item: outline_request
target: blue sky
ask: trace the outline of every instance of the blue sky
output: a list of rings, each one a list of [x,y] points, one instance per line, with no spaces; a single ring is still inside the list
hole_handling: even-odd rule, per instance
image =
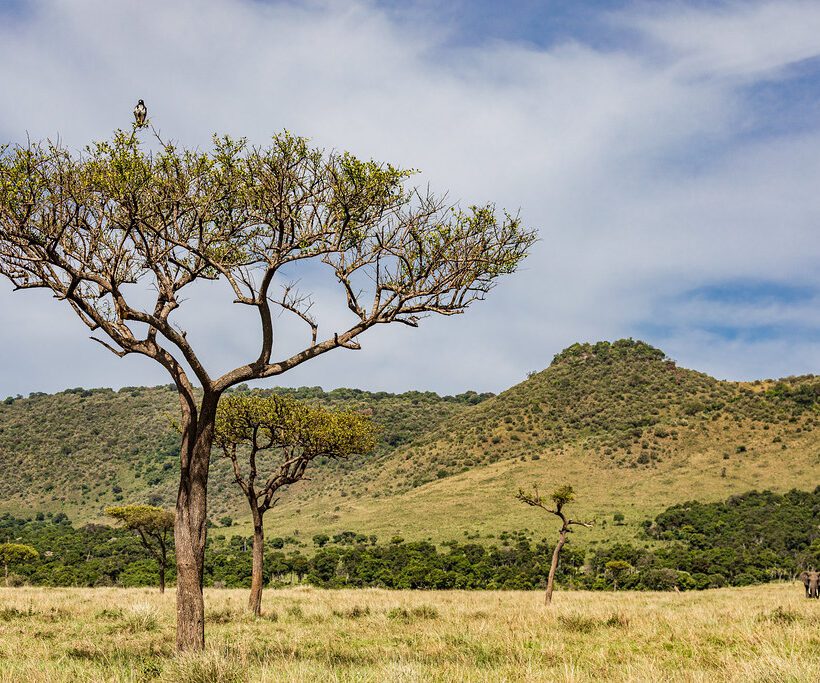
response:
[[[384,0],[376,4],[401,22],[410,25],[419,23],[442,26],[448,33],[448,44],[453,45],[480,45],[492,41],[514,42],[537,48],[548,48],[559,42],[579,40],[599,47],[610,46],[625,38],[625,30],[617,31],[603,25],[603,20],[611,13],[629,5],[623,0],[594,0],[587,2],[544,0],[513,0],[506,2],[460,0],[444,3],[433,0],[419,0],[407,2]]]
[[[425,320],[419,330],[380,328],[362,339],[362,352],[338,351],[280,378],[281,383],[393,390],[502,390],[548,364],[554,354],[573,342],[636,336],[660,347],[680,363],[726,379],[749,379],[818,372],[820,352],[820,3],[790,0],[771,2],[431,2],[321,2],[200,1],[123,3],[84,0],[0,4],[0,141],[57,136],[76,149],[129,123],[134,101],[144,97],[156,126],[183,144],[205,146],[214,131],[245,135],[260,143],[282,127],[310,137],[319,144],[422,169],[419,181],[468,202],[491,200],[517,210],[542,236],[522,270],[462,317]],[[0,395],[57,390],[69,386],[112,386],[167,382],[161,371],[139,359],[118,360],[93,343],[73,314],[43,293],[17,293],[0,282]],[[256,332],[230,303],[226,292],[214,287],[179,312],[211,363],[225,370],[254,356]],[[341,323],[332,289],[317,283],[328,330]],[[298,346],[301,332],[281,321],[281,338]]]

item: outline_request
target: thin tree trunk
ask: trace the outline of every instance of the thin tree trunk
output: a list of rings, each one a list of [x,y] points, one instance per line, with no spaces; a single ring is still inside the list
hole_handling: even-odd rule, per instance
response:
[[[558,543],[557,543],[553,553],[551,565],[548,577],[545,599],[545,604],[550,605],[551,603],[554,585],[554,579],[559,560],[559,555],[562,548],[566,541],[566,531],[562,530],[560,533]]]
[[[214,426],[218,396],[206,393],[203,398],[198,417],[185,416],[181,449],[181,472],[175,518],[175,536],[177,579],[177,647],[179,651],[204,650],[204,600],[203,596],[204,558],[207,529],[207,486],[211,448],[214,435]]]
[[[261,605],[264,577],[263,571],[264,563],[264,542],[263,519],[258,510],[253,510],[253,516],[254,530],[252,554],[252,578],[251,589],[248,606],[250,611],[256,616],[261,615]]]
[[[163,531],[158,537],[159,551],[158,559],[159,575],[159,589],[161,594],[164,594],[165,590],[165,583],[167,566],[168,562],[167,557],[167,548],[166,541],[167,531]]]

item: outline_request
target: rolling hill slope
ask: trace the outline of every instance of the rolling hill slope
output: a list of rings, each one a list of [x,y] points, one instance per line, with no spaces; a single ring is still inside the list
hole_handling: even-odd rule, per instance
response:
[[[36,394],[28,398],[8,399],[0,405],[0,511],[62,511],[79,520],[99,520],[104,506],[121,501],[138,501],[171,507],[175,501],[178,473],[179,436],[174,427],[178,407],[177,394],[170,386],[150,387],[128,387],[115,392],[109,389],[71,389],[54,395]],[[450,420],[491,395],[472,392],[453,397],[442,397],[430,392],[409,392],[400,395],[345,389],[324,392],[318,388],[282,389],[272,390],[331,407],[348,407],[367,411],[381,427],[379,444],[374,454],[347,461],[317,463],[316,474],[327,471],[329,477],[338,477],[414,438],[444,420]],[[211,513],[214,517],[243,511],[244,499],[234,485],[228,464],[215,452],[211,480]]]
[[[814,488],[820,455],[816,429],[820,421],[820,379],[812,376],[746,383],[722,382],[696,371],[679,368],[659,350],[641,342],[623,341],[574,345],[556,356],[551,366],[494,398],[470,393],[452,398],[417,392],[395,395],[342,390],[326,393],[316,389],[286,390],[310,401],[367,408],[384,427],[382,442],[375,454],[345,463],[326,463],[315,470],[310,481],[297,484],[266,519],[270,535],[309,535],[349,529],[388,538],[393,535],[440,540],[464,536],[486,538],[506,529],[541,528],[550,522],[513,500],[518,487],[538,482],[544,490],[561,483],[572,483],[578,492],[577,515],[598,519],[596,527],[577,536],[589,543],[634,536],[643,519],[685,499],[714,500],[752,489]],[[175,397],[166,387],[117,391],[78,391],[14,401],[0,409],[0,509],[64,510],[77,519],[96,519],[104,505],[118,499],[171,504],[175,490],[176,436],[171,426]],[[216,457],[211,494],[211,517],[229,514],[240,520],[247,517],[223,462]],[[615,513],[625,516],[615,524]]]
[[[557,355],[548,369],[421,435],[411,443],[385,453],[364,468],[346,474],[340,482],[319,477],[304,489],[298,501],[289,498],[271,521],[283,532],[349,528],[385,536],[400,530],[407,536],[438,539],[491,534],[522,527],[537,528],[550,522],[513,501],[517,489],[538,482],[544,490],[562,483],[572,483],[578,492],[577,515],[599,519],[596,528],[577,535],[593,542],[634,535],[642,520],[677,502],[693,499],[713,501],[753,489],[813,488],[816,484],[820,450],[816,429],[820,418],[820,379],[812,376],[746,384],[719,381],[704,374],[678,367],[658,350],[639,341],[575,345]],[[613,524],[616,512],[625,515],[624,523]]]

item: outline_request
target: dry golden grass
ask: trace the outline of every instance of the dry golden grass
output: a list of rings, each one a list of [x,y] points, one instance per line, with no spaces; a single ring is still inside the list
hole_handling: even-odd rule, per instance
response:
[[[0,589],[0,682],[5,683],[184,681],[189,683],[271,681],[407,682],[418,681],[657,681],[820,682],[820,602],[804,599],[801,585],[784,584],[683,594],[560,592],[549,610],[543,606],[541,592],[394,592],[382,590],[321,591],[310,587],[266,592],[263,618],[254,619],[244,614],[245,590],[207,590],[208,650],[199,656],[174,656],[174,596],[144,589]]]

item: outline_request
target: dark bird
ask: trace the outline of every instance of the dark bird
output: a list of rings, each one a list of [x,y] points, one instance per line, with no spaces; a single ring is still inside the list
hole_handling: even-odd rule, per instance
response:
[[[147,109],[142,99],[140,99],[135,107],[133,111],[137,127],[142,127],[146,125],[145,123],[147,115]]]

